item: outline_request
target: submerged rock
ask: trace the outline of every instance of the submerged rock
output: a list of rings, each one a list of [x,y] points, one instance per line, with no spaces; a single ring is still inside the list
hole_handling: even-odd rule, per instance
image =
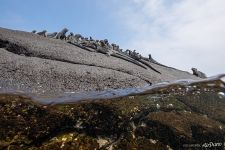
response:
[[[205,87],[205,84],[201,83],[201,88],[197,88],[197,83],[192,86],[193,90],[187,90],[183,88],[172,86],[166,88],[156,89],[143,94],[118,98],[101,100],[85,100],[74,103],[65,103],[53,105],[46,105],[37,103],[37,101],[25,96],[14,94],[0,94],[0,149],[88,149],[145,149],[202,149],[211,146],[216,149],[222,149],[225,135],[224,109],[225,103],[225,98],[218,95],[218,91],[224,92],[224,87],[218,82],[218,86],[210,87]],[[157,104],[161,106],[157,109]],[[174,107],[167,107],[172,105]]]

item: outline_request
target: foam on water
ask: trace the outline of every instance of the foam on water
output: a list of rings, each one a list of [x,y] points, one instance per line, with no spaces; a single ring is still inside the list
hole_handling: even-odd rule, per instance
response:
[[[65,103],[69,103],[76,102],[82,100],[86,100],[105,99],[122,97],[127,96],[141,95],[150,94],[157,91],[171,93],[175,93],[184,95],[186,91],[187,92],[195,90],[195,93],[200,93],[200,91],[205,91],[203,92],[209,91],[212,89],[221,88],[225,89],[225,74],[222,74],[205,79],[197,80],[189,80],[187,79],[183,80],[179,80],[172,82],[165,82],[159,83],[149,86],[147,85],[143,87],[134,88],[118,89],[112,89],[101,91],[91,91],[87,92],[81,91],[77,92],[73,91],[69,91],[69,90],[62,93],[50,93],[44,90],[43,90],[42,86],[38,86],[38,88],[37,89],[27,90],[28,89],[25,84],[18,85],[12,84],[11,86],[7,85],[7,86],[2,86],[5,85],[1,80],[0,83],[0,93],[23,94],[27,95],[27,96],[31,97],[39,102],[47,104]],[[217,94],[224,97],[224,93],[225,91],[221,91]]]

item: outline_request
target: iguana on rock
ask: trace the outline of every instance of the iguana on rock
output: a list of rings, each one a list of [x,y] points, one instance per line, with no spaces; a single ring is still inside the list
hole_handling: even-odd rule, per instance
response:
[[[54,33],[48,33],[47,36],[49,38],[54,38],[57,34],[57,32],[52,32]]]
[[[64,40],[62,39],[66,40],[66,33],[69,31],[67,30],[69,29],[66,28],[62,29],[62,31],[58,32],[55,37],[57,39],[59,39]]]
[[[47,31],[45,30],[42,31],[37,33],[38,35],[46,37],[46,35]]]
[[[36,30],[34,30],[30,33],[36,33]]]
[[[192,68],[191,70],[193,71],[193,75],[194,75],[201,78],[207,78],[206,74],[202,72],[197,70],[196,68]]]

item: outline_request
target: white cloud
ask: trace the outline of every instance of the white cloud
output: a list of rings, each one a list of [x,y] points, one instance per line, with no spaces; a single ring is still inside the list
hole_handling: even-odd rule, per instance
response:
[[[123,45],[124,47],[137,50],[144,55],[148,55],[149,52],[161,63],[175,67],[179,69],[190,71],[190,67],[196,67],[210,75],[214,75],[220,73],[225,73],[225,5],[225,0],[175,0],[171,1],[165,0],[125,0],[128,2],[123,2],[117,10],[115,14],[119,22],[127,28],[133,35],[128,42]],[[122,2],[114,0],[115,5]]]

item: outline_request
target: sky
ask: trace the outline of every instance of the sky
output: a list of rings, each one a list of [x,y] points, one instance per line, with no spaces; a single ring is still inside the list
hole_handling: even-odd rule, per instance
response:
[[[1,0],[0,11],[0,27],[25,31],[29,32],[33,30],[41,31],[45,29],[49,32],[59,31],[66,26],[72,32],[81,34],[87,37],[91,36],[95,39],[108,39],[110,43],[115,43],[125,50],[128,49],[134,50],[147,57],[150,53],[154,59],[163,64],[182,70],[190,72],[192,67],[198,68],[200,71],[205,72],[209,77],[218,74],[225,73],[225,0],[106,0],[29,0]]]

